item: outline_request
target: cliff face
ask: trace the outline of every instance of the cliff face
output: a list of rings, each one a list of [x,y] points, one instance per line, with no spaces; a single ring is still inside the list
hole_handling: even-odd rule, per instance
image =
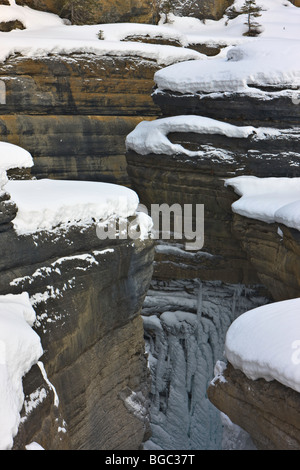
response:
[[[214,384],[209,387],[208,392],[209,400],[226,414],[231,417],[231,419],[249,432],[258,449],[281,450],[279,449],[292,450],[299,450],[300,446],[299,437],[299,393],[275,381],[271,382],[267,382],[261,378],[254,381],[249,379],[241,372],[235,369],[229,364],[221,377],[215,378]]]
[[[222,344],[222,328],[212,329],[227,316],[224,298],[228,299],[224,283],[237,283],[249,293],[252,302],[262,303],[299,297],[299,231],[280,223],[270,223],[234,213],[231,205],[240,197],[224,181],[235,176],[246,175],[259,178],[278,177],[292,178],[299,177],[299,108],[291,98],[291,90],[262,88],[256,93],[231,92],[182,92],[160,85],[153,94],[154,102],[161,107],[164,118],[140,125],[127,138],[128,170],[133,186],[149,209],[154,204],[204,205],[204,243],[201,249],[187,252],[184,248],[184,240],[161,240],[156,250],[154,277],[159,285],[152,285],[143,310],[146,314],[145,327],[150,353],[154,353],[153,374],[157,388],[152,393],[152,406],[155,410],[154,440],[160,437],[157,425],[175,408],[172,393],[174,388],[186,407],[187,424],[182,416],[177,423],[185,423],[190,437],[193,432],[193,414],[199,402],[203,409],[197,419],[206,421],[206,432],[210,429],[211,435],[218,436],[217,426],[210,428],[209,419],[212,415],[205,401],[205,392],[198,398],[192,384],[197,383],[200,388],[211,373],[211,363],[223,354],[210,351],[210,344]],[[299,398],[297,393],[275,381],[268,383],[263,379],[255,382],[248,380],[245,375],[234,370],[229,364],[225,376],[209,385],[207,395],[214,405],[250,434],[259,449],[299,449],[298,424],[294,427],[293,409]],[[185,359],[186,375],[190,380],[180,389],[179,371],[175,370],[170,382],[162,386],[164,364],[162,351],[171,350],[180,336],[179,345],[173,349],[181,351],[171,363],[175,367],[176,361]],[[212,281],[219,281],[223,289],[222,309],[217,308],[216,292],[209,297],[214,299],[214,309],[210,309],[204,293]],[[163,82],[180,85],[180,67],[166,71]],[[197,368],[190,367],[194,354],[199,354],[196,364],[205,363],[205,372],[201,369],[201,381],[197,382]],[[236,291],[232,309],[238,315],[237,302],[243,299],[242,291]],[[184,70],[182,77],[182,89],[190,84],[188,71]],[[185,292],[181,299],[172,286],[175,281]],[[177,438],[181,424],[175,429],[167,424],[170,434]],[[193,282],[198,282],[199,290],[196,299],[192,288]],[[154,297],[159,308],[150,310]],[[194,341],[200,348],[191,351]],[[196,71],[203,76],[201,66]],[[176,338],[170,340],[170,331]],[[160,350],[154,346],[163,343]],[[211,87],[208,78],[205,86]]]
[[[136,22],[151,23],[152,19],[152,11],[150,3],[146,0],[126,0],[122,2],[113,1],[115,2],[94,0],[85,7],[89,10],[87,18],[85,13],[87,12],[80,10],[82,14],[75,18],[75,24],[82,24],[87,19],[89,24],[111,23],[118,22],[128,22],[132,21]],[[64,0],[43,0],[42,2],[35,0],[17,0],[17,4],[22,5],[27,5],[34,9],[51,12],[67,18],[70,17],[70,12],[71,8],[66,7]],[[79,21],[81,16],[83,21]]]
[[[126,22],[130,22],[153,23],[156,19],[155,11],[156,7],[150,1],[144,0],[126,0],[122,2],[103,0],[95,0],[89,3],[88,7],[90,11],[89,18],[89,23],[92,24]],[[191,1],[183,3],[174,1],[172,7],[182,16],[192,16],[198,18],[203,18],[220,19],[223,15],[226,8],[232,4],[232,0],[204,0],[193,2]],[[63,0],[45,0],[41,1],[33,0],[17,0],[17,4],[22,5],[27,5],[32,8],[44,11],[55,13],[63,17],[69,17],[70,13],[64,5]]]
[[[32,442],[37,442],[47,450],[66,449],[138,449],[148,434],[149,428],[148,395],[148,372],[144,350],[143,327],[140,312],[152,275],[153,241],[101,240],[96,236],[96,226],[71,226],[67,229],[59,229],[52,232],[38,232],[31,235],[17,235],[11,221],[15,218],[17,208],[6,195],[4,199],[0,230],[1,246],[1,258],[0,275],[1,294],[28,292],[37,317],[34,328],[40,337],[44,353],[40,360],[46,371],[47,377],[43,376],[42,369],[35,365],[24,378],[23,384],[25,397],[18,434],[14,440],[14,449],[22,449]]]
[[[35,164],[33,174],[37,177],[56,177],[62,179],[73,179],[116,182],[128,185],[124,143],[126,135],[143,119],[157,114],[157,108],[152,102],[150,95],[153,84],[153,75],[158,66],[154,61],[133,58],[121,59],[114,57],[99,57],[87,54],[75,54],[71,56],[54,56],[33,60],[22,57],[10,59],[0,66],[0,79],[6,83],[6,104],[0,107],[0,117],[1,139],[27,149],[33,156]]]

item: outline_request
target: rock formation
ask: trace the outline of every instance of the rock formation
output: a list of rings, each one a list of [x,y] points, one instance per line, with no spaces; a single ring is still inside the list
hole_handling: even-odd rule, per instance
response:
[[[154,315],[144,321],[150,352],[155,355],[152,364],[156,387],[152,393],[154,414],[153,443],[163,439],[159,426],[174,406],[173,389],[187,405],[187,435],[192,435],[194,408],[198,399],[189,382],[180,390],[175,374],[163,388],[163,381],[180,355],[170,364],[163,361],[165,350],[173,347],[179,335],[179,345],[174,349],[186,357],[187,369],[191,363],[191,343],[198,340],[208,346],[200,350],[199,357],[205,358],[206,372],[201,371],[203,381],[210,375],[209,364],[214,354],[208,351],[210,345],[222,340],[221,329],[213,334],[210,323],[222,318],[222,310],[214,316],[203,302],[203,294],[209,281],[240,284],[252,291],[258,300],[257,287],[262,295],[261,303],[299,297],[299,231],[277,223],[272,224],[233,213],[232,203],[239,198],[230,186],[225,186],[225,180],[238,175],[252,175],[258,177],[299,177],[299,109],[288,94],[284,97],[284,90],[263,88],[257,94],[238,92],[202,92],[199,83],[199,92],[183,92],[162,86],[158,72],[158,87],[152,95],[155,103],[162,108],[163,119],[141,124],[127,138],[128,171],[133,186],[148,209],[154,204],[204,205],[204,244],[200,251],[185,251],[183,241],[161,240],[156,250],[154,277],[165,292],[161,293],[154,284],[143,308],[147,315],[152,296],[156,296],[156,308],[150,312]],[[251,382],[240,372],[233,370],[229,363],[224,381],[215,379],[208,389],[209,399],[234,422],[250,433],[258,449],[280,449],[299,448],[299,432],[293,410],[299,400],[299,394],[280,384],[263,380]],[[190,296],[193,291],[187,280],[200,283],[197,313],[198,319],[182,312],[194,312],[188,299],[180,303],[171,284],[177,281]],[[165,424],[174,440],[184,421],[181,417],[179,426]],[[212,429],[208,423],[211,410],[200,414],[206,422],[206,432]],[[188,379],[197,381],[197,373],[195,369],[186,371]],[[198,333],[183,334],[192,324]],[[181,82],[185,88],[189,74],[186,70]],[[180,82],[173,67],[169,77]],[[173,333],[176,338],[171,340],[165,338]],[[201,405],[206,406],[203,392]],[[219,435],[216,426],[212,434]],[[206,327],[202,327],[202,321],[207,322]]]
[[[16,232],[14,222],[18,209],[7,193],[1,199],[1,258],[0,275],[1,295],[28,292],[37,316],[34,329],[40,336],[44,352],[40,360],[43,367],[34,366],[24,378],[24,391],[25,397],[18,434],[14,440],[14,449],[23,449],[32,442],[36,442],[46,450],[69,449],[138,449],[149,434],[148,387],[149,378],[144,350],[143,327],[140,312],[152,275],[153,241],[100,239],[97,235],[96,224],[81,225],[75,224],[50,231],[40,231],[23,235]]]
[[[216,376],[212,384],[208,389],[208,396],[211,402],[226,414],[236,423],[249,433],[258,449],[265,450],[299,450],[300,446],[299,435],[299,425],[300,421],[299,410],[299,402],[300,398],[299,393],[283,385],[276,381],[267,382],[263,379],[258,379],[254,381],[249,379],[240,371],[232,367],[230,362],[221,376]]]
[[[6,105],[0,108],[1,139],[28,149],[33,156],[35,163],[33,174],[37,177],[56,177],[60,178],[116,182],[123,184],[129,183],[126,172],[125,147],[124,143],[126,135],[143,119],[157,114],[157,109],[152,103],[150,94],[153,84],[153,75],[157,68],[156,64],[150,61],[142,61],[129,58],[125,61],[116,57],[101,57],[85,54],[76,54],[71,57],[67,56],[42,58],[38,60],[31,60],[24,57],[12,58],[1,65],[0,78],[6,82]]]
[[[126,0],[122,2],[115,2],[95,0],[90,2],[88,8],[91,10],[88,19],[90,24],[95,24],[121,22],[131,22],[152,23],[152,10],[150,2],[146,0]],[[41,1],[33,0],[17,0],[16,4],[23,5],[27,5],[32,8],[57,14],[65,18],[70,17],[70,8],[67,3],[62,0],[45,0]],[[78,24],[83,24],[80,20]]]
[[[94,0],[92,7],[88,5],[91,10],[89,17],[89,24],[95,24],[108,23],[129,22],[152,23],[157,20],[155,13],[157,8],[154,2],[143,0],[126,0],[122,2],[102,0]],[[181,16],[191,16],[202,19],[206,18],[215,19],[220,19],[223,15],[226,8],[232,4],[232,0],[199,0],[195,2],[189,1],[183,4],[178,1],[173,2],[172,8]],[[70,11],[63,0],[45,0],[41,1],[33,0],[17,0],[17,5],[27,5],[32,8],[39,10],[51,12],[67,18],[70,16]]]

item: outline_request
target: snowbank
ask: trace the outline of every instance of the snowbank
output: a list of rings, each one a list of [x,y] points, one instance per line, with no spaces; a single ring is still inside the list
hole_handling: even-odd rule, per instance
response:
[[[263,378],[267,381],[276,380],[300,393],[300,298],[289,300],[266,305],[244,313],[234,321],[228,330],[225,343],[225,353],[228,360],[234,367],[244,372],[247,377],[253,380]]]
[[[5,187],[18,208],[18,213],[13,222],[16,232],[20,235],[33,233],[44,230],[50,231],[58,227],[67,227],[73,225],[88,225],[100,220],[106,220],[113,216],[125,218],[135,215],[139,202],[137,194],[132,190],[122,186],[106,183],[79,181],[69,181],[44,179],[38,180],[9,181]]]
[[[192,115],[182,115],[173,117],[141,122],[136,127],[126,138],[126,147],[142,155],[146,155],[151,153],[171,155],[180,153],[189,156],[203,155],[203,151],[190,151],[179,144],[172,144],[166,135],[172,132],[178,132],[185,133],[189,132],[201,134],[218,134],[233,138],[246,138],[255,133],[259,138],[263,138],[267,135],[275,135],[279,132],[275,129],[257,128],[250,126],[237,126],[202,116]]]
[[[169,90],[182,93],[245,93],[257,96],[263,99],[269,99],[263,88],[268,87],[278,89],[278,93],[283,88],[292,90],[288,95],[285,91],[280,93],[292,97],[291,93],[300,88],[300,10],[287,1],[281,0],[261,0],[256,3],[262,7],[261,17],[256,19],[262,27],[262,33],[257,37],[249,37],[243,36],[247,29],[245,25],[247,15],[240,15],[230,21],[226,16],[219,21],[207,20],[204,24],[194,18],[180,18],[172,17],[174,30],[179,29],[186,34],[189,43],[206,43],[227,46],[217,57],[208,57],[204,61],[186,62],[175,64],[158,71],[155,75],[155,80],[158,90]],[[236,0],[233,6],[239,11],[244,2],[243,0]]]
[[[10,1],[10,6],[0,5],[0,14],[1,22],[8,22],[18,20],[27,28],[32,29],[41,29],[51,27],[55,27],[63,25],[64,21],[56,15],[35,10],[28,7],[23,7],[15,4],[14,0]]]
[[[17,432],[20,421],[20,412],[22,408],[24,397],[22,385],[22,378],[39,359],[43,353],[39,337],[31,328],[35,320],[35,312],[30,303],[28,293],[23,293],[19,295],[10,295],[0,296],[0,418],[1,422],[0,431],[0,450],[10,450],[13,444],[13,439]]]
[[[222,93],[226,92],[251,94],[265,99],[266,93],[261,88],[267,87],[278,88],[278,94],[281,88],[291,89],[292,94],[300,85],[300,41],[289,39],[274,39],[258,39],[228,50],[226,57],[218,57],[213,60],[207,59],[202,61],[184,62],[172,65],[156,72],[154,77],[158,90],[170,90],[182,93]]]
[[[84,26],[66,25],[63,20],[56,15],[33,10],[29,8],[15,5],[8,6],[0,5],[0,21],[9,21],[18,19],[26,26],[25,30],[14,30],[8,33],[0,33],[0,61],[4,61],[11,55],[17,53],[32,58],[38,58],[50,54],[88,53],[103,56],[115,56],[122,57],[131,56],[153,60],[162,65],[168,65],[178,61],[199,59],[204,56],[196,51],[182,47],[168,46],[122,41],[129,33],[129,24],[120,24],[117,28],[113,25],[88,25]],[[144,26],[132,24],[130,30],[130,34],[137,32],[145,31],[152,36],[158,33],[170,38],[170,32],[166,29],[158,27]],[[100,30],[104,31],[109,40],[99,40],[98,35]],[[186,44],[185,36],[178,32],[175,37]]]
[[[136,193],[129,188],[113,184],[96,182],[53,180],[48,179],[38,180],[8,180],[6,173],[9,169],[16,168],[33,167],[33,160],[29,152],[18,146],[6,143],[0,141],[0,189],[9,193],[13,202],[17,205],[18,209],[17,215],[13,221],[14,227],[18,235],[32,234],[42,230],[53,231],[58,227],[65,228],[75,225],[84,226],[99,222],[106,223],[111,219],[126,219],[131,216],[135,216],[135,223],[139,226],[140,238],[145,239],[152,226],[152,221],[149,216],[138,211],[139,199]]]
[[[190,44],[194,43],[198,43],[214,45],[227,46],[242,44],[257,39],[242,36],[247,31],[246,20],[246,15],[241,15],[229,21],[226,15],[218,21],[208,19],[204,22],[195,18],[187,17],[179,17],[172,14],[169,15],[170,21],[168,27],[185,34]],[[262,32],[259,37],[264,38],[300,39],[299,19],[300,11],[287,0],[257,0],[257,4],[263,8],[261,15],[263,15],[255,20],[262,25]],[[236,0],[232,3],[236,10],[240,10],[245,0]],[[163,26],[163,17],[160,23]]]
[[[150,39],[160,38],[164,40],[177,40],[182,47],[187,47],[189,44],[186,35],[172,28],[167,25],[152,25],[132,23],[118,23],[118,27],[114,24],[105,24],[100,27],[104,40],[115,41],[123,41],[128,37],[139,36]]]
[[[233,203],[232,208],[234,212],[246,217],[262,221],[268,223],[281,223],[289,227],[300,231],[300,178],[283,178],[276,177],[264,178],[260,178],[252,176],[242,176],[234,178],[227,179],[224,186],[232,186],[237,194],[241,196],[239,200]]]

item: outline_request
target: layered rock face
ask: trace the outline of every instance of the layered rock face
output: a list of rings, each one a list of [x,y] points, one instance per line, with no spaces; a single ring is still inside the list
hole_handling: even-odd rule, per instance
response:
[[[299,425],[300,421],[299,410],[299,393],[283,385],[276,381],[267,382],[263,379],[259,379],[254,381],[249,379],[240,371],[228,365],[220,378],[216,377],[213,383],[208,389],[208,396],[211,402],[229,416],[235,422],[249,432],[257,448],[263,450],[278,450],[282,449],[287,450],[299,450],[300,446],[299,435]]]
[[[173,144],[178,144],[190,151],[198,151],[200,155],[187,158],[185,154],[169,155],[161,155],[149,154],[142,157],[132,150],[127,152],[128,170],[133,186],[146,206],[165,203],[171,206],[175,204],[191,204],[194,208],[194,218],[196,205],[204,204],[204,220],[205,230],[203,251],[194,254],[182,251],[178,262],[178,251],[168,252],[158,249],[155,270],[159,279],[168,278],[172,272],[173,278],[190,277],[199,277],[203,280],[217,279],[227,282],[250,284],[261,283],[266,286],[274,299],[279,300],[296,296],[299,291],[298,262],[298,233],[286,227],[282,228],[288,236],[282,239],[278,233],[278,226],[243,218],[232,212],[231,205],[238,197],[231,188],[225,187],[224,179],[243,174],[265,177],[269,175],[294,177],[299,175],[298,165],[299,155],[297,140],[297,132],[282,131],[280,136],[265,135],[260,138],[256,133],[246,138],[232,138],[220,135],[169,132],[168,139]]]
[[[156,7],[150,1],[144,0],[128,0],[121,2],[104,0],[94,0],[93,5],[89,4],[90,13],[89,22],[92,24],[126,22],[131,22],[152,23],[157,19],[155,13]],[[204,0],[193,2],[191,1],[183,3],[174,1],[172,6],[181,16],[192,16],[198,18],[204,18],[219,19],[223,16],[225,9],[232,4],[232,0]],[[27,5],[32,8],[44,11],[55,13],[63,17],[68,17],[69,13],[68,8],[65,7],[63,0],[43,0],[42,2],[35,0],[17,0],[17,4],[22,5]]]
[[[6,85],[6,103],[0,106],[0,118],[1,140],[19,145],[28,150],[33,156],[35,164],[33,174],[37,177],[54,177],[58,178],[116,182],[128,185],[124,143],[126,135],[143,119],[157,114],[157,108],[152,102],[150,95],[153,84],[153,75],[158,66],[155,62],[134,58],[120,59],[116,57],[99,57],[89,54],[75,54],[71,56],[52,56],[34,60],[21,57],[8,59],[0,68],[0,78]]]
[[[40,360],[42,367],[34,366],[23,379],[25,399],[18,433],[14,440],[14,449],[23,449],[32,442],[36,442],[47,450],[68,449],[72,450],[113,449],[138,449],[147,437],[149,428],[148,393],[148,369],[144,350],[143,327],[140,312],[152,275],[153,241],[101,240],[96,235],[96,226],[73,226],[65,229],[19,236],[12,225],[17,209],[7,194],[1,201],[1,220],[0,233],[2,250],[0,271],[1,283],[1,294],[28,292],[37,317],[34,327],[41,339],[44,353]]]
[[[152,11],[150,3],[145,0],[128,0],[121,2],[116,1],[112,2],[99,0],[95,0],[89,3],[87,7],[90,11],[88,17],[89,24],[111,23],[118,22],[132,22],[151,23],[152,21]],[[42,2],[35,0],[17,0],[17,4],[22,5],[27,5],[34,9],[51,12],[67,18],[70,14],[71,7],[62,0],[43,0]],[[80,21],[80,15],[77,19],[77,23],[82,24]]]
[[[274,301],[279,301],[298,297],[300,290],[299,264],[300,258],[300,238],[299,231],[285,226],[281,224],[269,224],[235,214],[233,221],[233,232],[235,236],[240,242],[244,250],[247,251],[248,257],[255,269],[261,282],[268,287]]]
[[[194,409],[198,400],[206,407],[204,393],[200,401],[190,384],[197,376],[196,369],[190,370],[193,342],[202,341],[205,346],[199,353],[198,364],[203,359],[207,365],[214,355],[207,346],[222,340],[222,326],[213,335],[210,322],[222,321],[223,313],[215,307],[214,314],[199,300],[198,318],[184,314],[191,304],[187,300],[180,302],[171,286],[175,278],[187,295],[193,292],[187,280],[202,280],[202,295],[209,281],[221,281],[223,296],[228,299],[224,283],[237,283],[252,290],[252,296],[260,303],[299,297],[299,232],[282,224],[265,222],[233,213],[232,204],[240,197],[224,182],[233,176],[248,175],[259,177],[299,177],[299,108],[292,99],[291,91],[264,89],[255,94],[238,92],[185,93],[159,86],[153,95],[154,102],[160,106],[165,119],[141,125],[127,139],[127,152],[128,170],[133,186],[149,209],[154,204],[204,205],[204,243],[201,250],[185,251],[185,240],[161,240],[156,250],[154,275],[158,282],[162,282],[164,293],[159,293],[156,285],[150,295],[156,295],[156,319],[145,319],[145,327],[151,353],[155,352],[152,364],[156,387],[152,404],[155,414],[152,439],[157,443],[162,435],[158,425],[176,408],[172,393],[175,389],[186,405],[187,422],[181,417],[177,422],[184,423],[191,434]],[[225,380],[214,381],[208,390],[210,400],[234,422],[249,432],[258,448],[267,449],[299,448],[298,428],[294,421],[293,410],[299,394],[275,382],[268,383],[264,380],[252,382],[229,366]],[[161,358],[168,348],[172,349],[177,340],[181,344],[173,349],[182,353],[184,367],[177,371],[175,365],[171,382],[163,387],[163,379],[177,361],[166,364]],[[218,436],[217,426],[209,424],[210,413],[207,408],[196,420],[206,419],[206,432]],[[177,439],[181,425],[176,427],[173,419],[171,424],[166,423],[170,435]],[[179,377],[183,369],[190,380],[179,390]],[[196,384],[203,387],[211,372],[207,366],[206,372],[201,371],[201,381]],[[180,83],[174,67],[173,74],[163,76]],[[182,77],[183,89],[188,81],[189,73],[186,69]],[[209,298],[216,305],[215,293]],[[199,71],[204,74],[198,62]],[[233,127],[228,128],[228,121]]]

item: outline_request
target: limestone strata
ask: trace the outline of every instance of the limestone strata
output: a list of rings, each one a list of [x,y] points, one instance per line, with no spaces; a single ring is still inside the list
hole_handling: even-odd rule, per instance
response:
[[[300,405],[300,394],[276,381],[266,382],[263,378],[255,381],[249,379],[240,371],[228,364],[222,375],[214,379],[207,392],[210,401],[234,422],[248,432],[259,450],[300,450],[300,417],[299,413]]]
[[[169,90],[156,90],[153,94],[153,102],[160,107],[163,114],[167,116],[182,115],[182,114],[201,115],[215,119],[243,125],[252,125],[256,126],[261,125],[285,127],[299,124],[299,106],[294,105],[290,97],[284,97],[274,96],[271,89],[269,96],[266,92],[267,99],[259,99],[246,94],[231,93],[205,94],[201,93],[197,94],[187,94],[176,92]]]
[[[208,135],[185,133],[168,134],[169,140],[190,150],[199,151],[199,156],[189,157],[183,154],[171,155],[139,155],[131,149],[127,151],[128,171],[133,186],[138,193],[143,203],[150,209],[152,204],[181,204],[191,204],[195,208],[197,204],[204,204],[204,245],[201,251],[193,254],[184,250],[182,245],[176,248],[159,246],[156,255],[155,274],[159,279],[172,278],[192,278],[199,277],[203,280],[221,280],[225,282],[240,282],[246,284],[263,283],[277,300],[299,295],[299,275],[297,267],[299,262],[299,253],[298,238],[291,230],[282,229],[287,234],[282,241],[277,232],[278,228],[237,217],[232,211],[232,203],[239,197],[229,188],[225,187],[224,180],[232,175],[252,175],[260,177],[274,176],[299,177],[299,166],[298,129],[282,130],[279,135],[260,138],[256,133],[246,138],[231,138],[216,134]]]
[[[94,55],[79,54],[71,56],[54,56],[33,60],[22,57],[12,57],[0,66],[0,79],[4,81],[6,86],[6,105],[1,105],[0,114],[1,140],[25,147],[34,157],[34,175],[38,177],[54,177],[68,179],[98,180],[128,184],[124,143],[126,135],[143,119],[151,118],[159,112],[150,97],[153,81],[153,76],[158,67],[155,62],[134,58],[98,57]]]
[[[240,242],[250,261],[254,267],[262,284],[267,286],[274,300],[277,301],[299,297],[300,293],[300,274],[299,270],[300,260],[300,233],[296,230],[285,226],[281,224],[269,224],[235,214],[233,224],[233,233]]]
[[[127,152],[128,172],[134,188],[139,195],[141,202],[151,210],[151,205],[156,204],[160,205],[165,203],[169,205],[178,204],[183,208],[185,204],[192,205],[194,219],[196,215],[196,204],[204,204],[204,245],[200,253],[193,258],[187,253],[182,252],[182,257],[178,257],[178,253],[173,251],[173,255],[163,251],[158,252],[156,260],[155,273],[158,279],[200,278],[204,280],[221,280],[225,282],[258,283],[258,279],[245,254],[232,236],[231,228],[232,220],[232,214],[231,205],[236,198],[233,192],[227,190],[224,186],[224,181],[212,173],[210,166],[203,168],[201,159],[187,159],[182,155],[171,156],[163,155],[153,155],[140,156],[132,151]]]
[[[53,390],[45,380],[38,367],[34,367],[24,378],[25,403],[19,432],[14,441],[14,449],[22,449],[35,440],[47,450],[66,449],[80,450],[107,449],[138,449],[148,434],[149,424],[148,401],[148,372],[144,350],[143,327],[140,312],[152,275],[153,242],[98,240],[94,226],[82,228],[76,227],[67,231],[59,231],[18,237],[7,218],[1,226],[0,238],[1,252],[0,278],[1,294],[28,292],[37,316],[34,328],[41,338],[44,354],[40,360],[44,365],[48,379],[55,389],[60,403],[55,403]],[[10,214],[12,219],[15,209],[12,205]]]
[[[7,142],[16,144],[28,149],[33,156],[35,164],[31,174],[39,178],[51,177],[61,179],[104,181],[122,184],[129,184],[126,170],[125,147],[124,141],[127,133],[140,122],[141,117],[87,116],[79,116],[65,115],[49,116],[23,115],[10,115],[0,116],[0,126],[3,131],[2,140]]]

